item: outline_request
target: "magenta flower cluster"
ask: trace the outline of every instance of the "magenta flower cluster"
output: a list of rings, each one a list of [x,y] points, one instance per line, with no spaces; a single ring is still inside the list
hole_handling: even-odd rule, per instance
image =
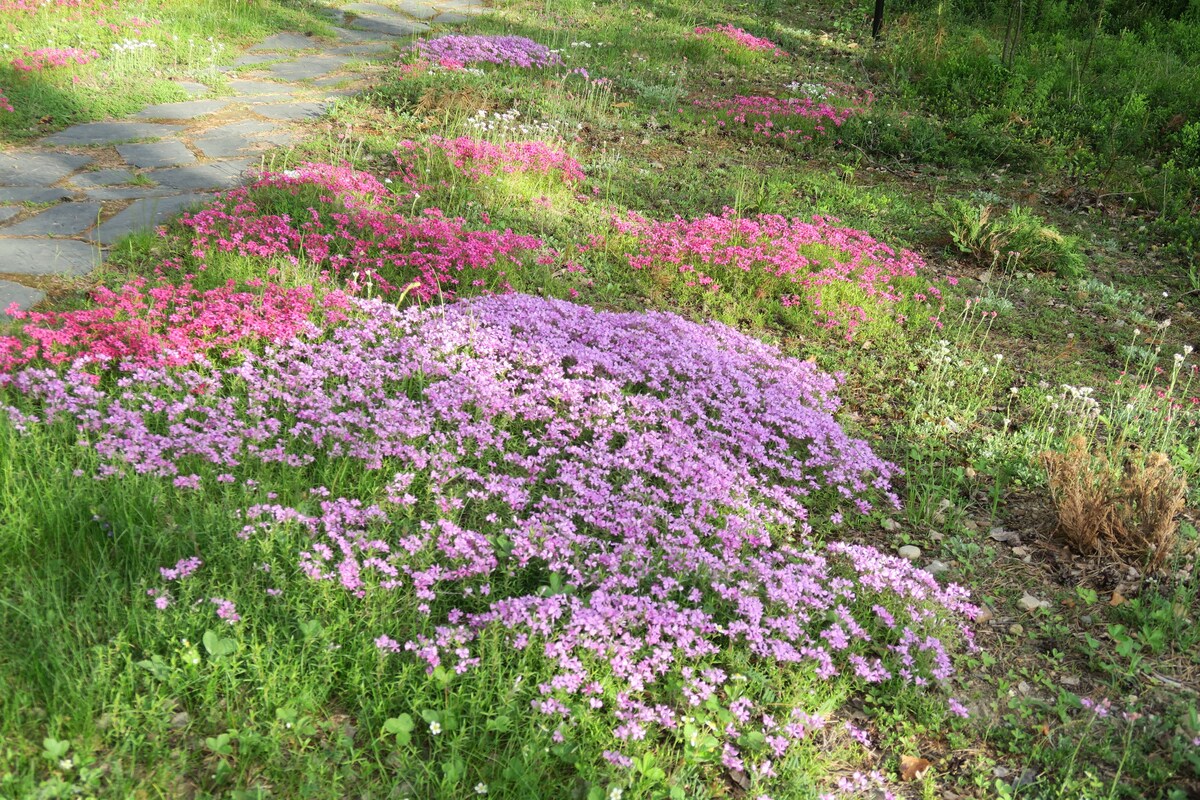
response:
[[[448,162],[457,175],[475,181],[500,173],[507,174],[521,173],[556,177],[565,184],[582,183],[585,176],[578,162],[560,149],[542,141],[509,141],[496,143],[467,137],[449,138],[432,135],[425,144],[406,139],[398,143],[398,148],[394,153],[399,169],[392,177],[398,176],[407,184],[419,189],[427,187],[430,176],[426,169],[435,169],[439,162]]]
[[[233,283],[205,291],[196,290],[188,280],[176,285],[162,280],[150,285],[145,279],[137,279],[114,291],[102,286],[92,293],[93,307],[65,312],[26,312],[13,307],[7,313],[24,323],[12,335],[0,335],[0,373],[40,360],[53,365],[81,358],[96,363],[123,363],[126,368],[188,363],[200,355],[222,356],[255,341],[288,339],[310,326],[310,316],[322,311],[335,314],[346,298],[333,292],[318,301],[310,287],[288,289],[270,283],[238,291]]]
[[[626,254],[631,268],[657,272],[686,286],[718,294],[747,277],[757,282],[769,278],[765,291],[772,292],[783,306],[810,306],[819,327],[842,331],[849,339],[870,316],[863,306],[835,299],[847,285],[875,306],[891,307],[906,299],[934,307],[942,295],[938,287],[923,283],[920,290],[907,295],[899,283],[920,280],[925,264],[919,255],[908,250],[897,251],[860,230],[840,226],[837,219],[814,216],[811,221],[774,215],[740,217],[727,208],[723,216],[709,215],[695,219],[651,220],[633,214],[615,221],[618,232],[633,236],[633,251]]]
[[[373,176],[343,168],[306,164],[300,171],[265,174],[252,185],[220,194],[208,209],[181,217],[181,223],[192,231],[192,255],[203,264],[213,252],[228,252],[264,258],[282,257],[297,265],[302,260],[322,268],[328,276],[340,278],[352,292],[369,285],[385,293],[409,291],[419,300],[453,297],[462,281],[491,290],[507,291],[506,268],[534,256],[543,246],[539,239],[505,230],[471,230],[464,219],[447,217],[435,207],[410,218],[390,208],[397,198]],[[319,191],[303,218],[294,218],[286,213],[268,213],[258,204],[264,190],[274,189],[298,195],[312,186]]]
[[[5,94],[3,87],[0,87],[0,111],[10,112],[14,112],[15,110],[10,101]]]
[[[421,58],[450,67],[459,67],[475,64],[492,64],[527,68],[559,66],[563,63],[560,55],[546,46],[525,37],[510,35],[447,35],[435,38],[419,40],[407,49]]]
[[[698,36],[706,36],[715,34],[728,39],[750,50],[758,52],[768,52],[777,57],[784,57],[788,54],[775,43],[767,39],[755,36],[744,30],[727,23],[711,27],[698,26],[693,31]]]
[[[738,126],[748,128],[755,134],[769,139],[811,142],[826,136],[834,129],[839,128],[851,117],[865,112],[873,99],[868,91],[839,104],[807,97],[782,99],[768,96],[736,96],[732,98],[703,98],[692,101],[695,107],[714,112],[709,120],[720,129],[729,129]]]
[[[976,613],[963,590],[871,548],[809,541],[811,510],[867,513],[878,500],[897,505],[889,487],[898,470],[837,424],[836,381],[813,366],[719,324],[698,325],[666,313],[605,313],[577,305],[514,294],[401,311],[382,302],[357,300],[344,323],[251,353],[236,367],[144,368],[111,387],[99,387],[76,364],[63,374],[40,368],[0,376],[0,386],[26,398],[25,409],[4,409],[19,430],[67,416],[102,459],[101,477],[133,473],[165,476],[189,492],[256,463],[303,469],[316,460],[340,459],[392,475],[379,498],[346,498],[314,486],[319,511],[262,502],[245,510],[244,539],[296,525],[308,535],[296,563],[307,578],[340,586],[353,595],[395,591],[431,618],[428,635],[383,630],[374,640],[381,652],[411,652],[429,666],[468,671],[481,663],[472,645],[485,628],[502,633],[514,648],[534,648],[553,665],[553,678],[538,686],[531,704],[566,736],[585,720],[600,719],[629,750],[651,735],[689,740],[689,716],[715,704],[729,716],[713,759],[769,779],[772,762],[825,721],[796,710],[778,721],[770,704],[736,694],[724,653],[733,646],[774,664],[864,684],[899,681],[919,686],[951,677],[950,647],[971,636],[963,621]],[[213,598],[223,619],[237,620],[229,601]],[[759,733],[768,749],[747,749],[740,741]],[[538,589],[536,576],[550,576],[552,590]],[[626,763],[629,754],[612,750],[612,764]],[[528,588],[499,594],[497,584]]]
[[[82,65],[94,60],[99,57],[98,51],[70,47],[64,48],[50,47],[35,50],[25,49],[21,56],[12,61],[12,68],[18,71],[27,72],[41,71],[48,68],[55,68],[75,64]]]

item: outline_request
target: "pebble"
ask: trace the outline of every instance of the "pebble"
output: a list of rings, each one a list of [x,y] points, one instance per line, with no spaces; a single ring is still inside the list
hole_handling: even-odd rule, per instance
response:
[[[948,564],[939,560],[933,560],[927,565],[926,570],[932,574],[937,575],[949,571],[950,567]]]
[[[898,555],[910,561],[914,561],[920,558],[922,553],[919,547],[912,545],[905,545],[898,548]]]
[[[1029,594],[1025,593],[1017,603],[1023,610],[1031,612],[1044,608],[1048,608],[1050,604],[1046,601]]]

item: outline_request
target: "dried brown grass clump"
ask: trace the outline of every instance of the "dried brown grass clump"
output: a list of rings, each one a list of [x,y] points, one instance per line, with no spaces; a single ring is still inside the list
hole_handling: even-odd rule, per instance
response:
[[[1072,438],[1066,453],[1048,452],[1042,455],[1058,520],[1058,529],[1079,553],[1111,558],[1122,563],[1156,571],[1174,550],[1178,540],[1178,516],[1185,506],[1187,486],[1163,453],[1152,453],[1143,458],[1130,458],[1120,478],[1106,457],[1092,454],[1084,437]]]

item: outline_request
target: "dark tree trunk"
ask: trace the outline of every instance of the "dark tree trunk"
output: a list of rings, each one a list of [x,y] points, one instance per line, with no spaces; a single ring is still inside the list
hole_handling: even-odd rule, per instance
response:
[[[872,27],[872,36],[876,41],[880,38],[883,20],[885,0],[875,0],[875,6]]]

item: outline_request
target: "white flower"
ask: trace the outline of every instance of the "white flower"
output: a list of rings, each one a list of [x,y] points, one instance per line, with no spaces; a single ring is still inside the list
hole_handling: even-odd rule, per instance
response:
[[[474,790],[477,795],[486,795],[488,792],[488,788],[487,784],[480,782],[475,785]]]
[[[613,787],[609,793],[609,800],[620,800],[623,796],[623,790],[619,787]]]
[[[72,769],[74,765],[72,758],[64,758],[58,762],[59,768],[64,771],[68,771]]]
[[[441,725],[438,721],[434,721],[430,723],[430,731],[432,735],[437,735],[441,733],[442,729]]]

